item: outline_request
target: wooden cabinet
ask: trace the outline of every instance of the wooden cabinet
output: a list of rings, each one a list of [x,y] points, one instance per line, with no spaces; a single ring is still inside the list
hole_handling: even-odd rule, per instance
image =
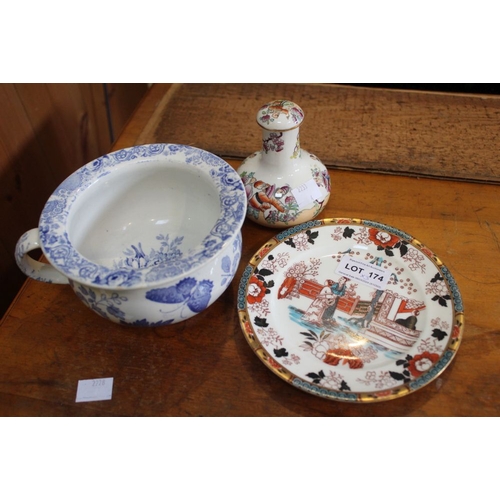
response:
[[[24,231],[37,226],[40,213],[47,199],[60,182],[77,169],[89,161],[109,151],[114,140],[147,90],[147,84],[13,84],[0,84],[0,318],[6,310],[25,279],[15,263],[14,256],[15,244]]]

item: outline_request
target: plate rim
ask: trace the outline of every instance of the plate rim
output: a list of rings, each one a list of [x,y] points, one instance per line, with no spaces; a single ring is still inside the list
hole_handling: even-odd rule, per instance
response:
[[[308,394],[318,396],[331,401],[361,403],[381,402],[397,399],[412,393],[424,387],[440,376],[454,359],[463,338],[465,314],[461,294],[453,275],[437,255],[419,240],[407,233],[390,225],[367,219],[348,217],[329,218],[317,219],[291,227],[275,235],[266,242],[254,253],[245,267],[239,282],[237,306],[239,323],[245,338],[251,349],[268,369],[284,381]],[[317,386],[304,380],[274,360],[258,339],[249,320],[246,305],[246,298],[249,281],[258,263],[264,259],[269,252],[283,243],[286,238],[314,227],[343,225],[348,224],[383,229],[405,239],[413,246],[419,250],[426,249],[425,255],[433,262],[446,281],[448,287],[452,293],[451,297],[453,322],[450,328],[450,338],[438,360],[431,368],[415,379],[393,388],[379,391],[335,391]]]

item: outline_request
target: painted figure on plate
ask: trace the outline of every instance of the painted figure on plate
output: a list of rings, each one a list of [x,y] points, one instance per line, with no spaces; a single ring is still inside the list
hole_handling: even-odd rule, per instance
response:
[[[323,324],[330,324],[334,323],[333,317],[335,313],[339,299],[346,294],[346,284],[349,278],[341,277],[337,283],[329,279],[325,281],[325,284],[319,293],[314,299],[306,311],[303,316],[304,320],[319,326]]]
[[[338,303],[339,299],[345,295],[346,291],[346,283],[350,280],[345,277],[341,277],[337,283],[333,283],[330,285],[330,289],[333,296],[333,300],[327,307],[324,312],[322,316],[322,320],[324,324],[334,324],[335,320],[333,319]]]

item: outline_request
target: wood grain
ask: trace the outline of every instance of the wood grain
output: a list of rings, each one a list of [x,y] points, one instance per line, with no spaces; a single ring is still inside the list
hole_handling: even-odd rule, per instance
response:
[[[453,95],[440,93],[363,88],[338,85],[316,84],[178,84],[173,86],[140,139],[144,143],[150,141],[190,144],[226,157],[243,159],[261,147],[261,132],[254,119],[260,106],[274,99],[289,99],[299,104],[305,112],[305,119],[301,127],[301,144],[303,148],[316,154],[327,166],[376,172],[500,183],[500,159],[493,145],[500,141],[500,96]]]
[[[341,171],[333,177],[335,194],[323,216],[353,216],[377,220],[400,228],[419,238],[441,257],[456,279],[463,295],[466,327],[463,341],[454,361],[438,379],[416,392],[398,400],[367,405],[330,402],[304,393],[282,381],[266,368],[246,344],[238,323],[236,301],[238,284],[244,267],[258,248],[276,233],[272,230],[246,222],[243,232],[244,249],[239,269],[230,287],[214,305],[189,321],[161,328],[135,328],[115,325],[101,318],[84,306],[68,287],[28,281],[0,326],[0,350],[5,354],[0,369],[0,392],[9,405],[3,405],[0,397],[0,414],[80,415],[263,416],[500,416],[500,388],[497,382],[499,376],[500,331],[498,327],[500,282],[499,270],[477,263],[494,261],[499,255],[498,189],[494,186],[401,177],[387,177],[382,175]],[[78,379],[114,376],[115,386],[112,401],[74,404]],[[415,213],[415,204],[406,194],[409,190],[415,194],[420,209]],[[352,185],[357,185],[357,197],[352,197]]]
[[[4,313],[25,279],[14,262],[14,250],[17,239],[27,230],[37,225],[40,213],[47,199],[60,182],[82,165],[109,151],[111,144],[105,98],[102,84],[0,84],[0,208],[0,280],[2,284],[0,295],[0,316]],[[139,102],[141,89],[145,90],[145,85],[109,84],[113,92],[110,100],[115,128],[121,131],[133,108]]]
[[[374,220],[397,227],[419,239],[436,253],[450,269],[461,291],[465,309],[465,330],[462,343],[453,362],[437,379],[419,390],[400,399],[383,403],[357,404],[334,402],[307,394],[289,385],[268,370],[248,346],[239,326],[236,303],[239,280],[250,257],[277,232],[246,221],[243,230],[243,255],[235,278],[228,289],[210,308],[184,323],[155,328],[137,328],[115,325],[87,309],[67,286],[51,285],[28,280],[0,324],[0,415],[135,416],[500,416],[500,322],[500,269],[495,264],[500,255],[500,197],[497,185],[394,175],[390,176],[363,171],[331,170],[333,193],[322,217],[356,217]],[[169,87],[154,86],[114,146],[121,147],[140,142]],[[113,400],[89,403],[74,403],[78,379],[114,377]],[[231,160],[236,168],[241,161]]]

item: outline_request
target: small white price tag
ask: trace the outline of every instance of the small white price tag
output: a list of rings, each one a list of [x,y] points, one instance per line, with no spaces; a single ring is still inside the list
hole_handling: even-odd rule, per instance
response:
[[[79,380],[78,384],[75,402],[87,402],[94,401],[109,400],[112,398],[113,378],[102,378],[98,379]]]
[[[299,209],[303,209],[309,206],[316,200],[321,198],[321,192],[314,179],[310,179],[310,180],[298,187],[294,189],[292,189],[292,193],[298,203]]]
[[[379,290],[384,290],[390,278],[390,272],[378,266],[352,258],[348,255],[345,255],[340,262],[335,272],[350,279],[373,287]]]

